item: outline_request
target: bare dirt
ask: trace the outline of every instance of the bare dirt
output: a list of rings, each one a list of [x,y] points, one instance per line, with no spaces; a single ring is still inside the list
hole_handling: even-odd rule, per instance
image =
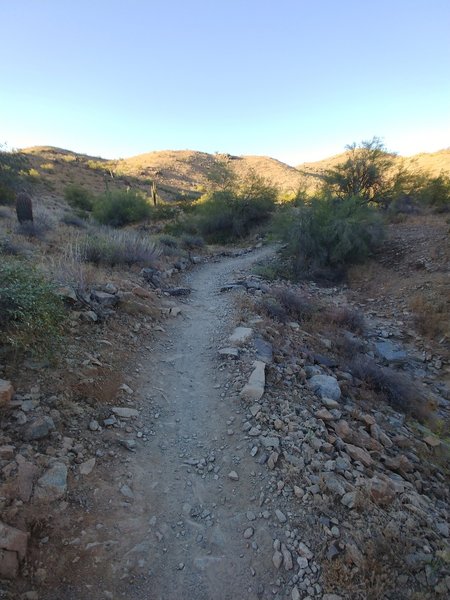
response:
[[[226,372],[218,369],[217,351],[232,328],[234,315],[228,295],[219,293],[221,285],[229,280],[236,269],[247,269],[258,259],[273,251],[265,249],[241,257],[208,264],[188,275],[188,282],[193,291],[183,310],[183,317],[172,322],[156,344],[149,359],[143,358],[139,386],[134,395],[142,399],[140,420],[144,431],[150,431],[148,444],[138,443],[137,453],[123,452],[123,468],[118,472],[92,473],[84,501],[87,514],[83,520],[84,531],[76,531],[76,523],[65,541],[63,581],[47,581],[45,599],[79,599],[120,598],[156,600],[182,598],[204,600],[266,597],[270,577],[272,537],[264,520],[249,521],[260,509],[261,482],[267,477],[266,471],[256,472],[254,460],[250,458],[241,430],[242,410],[239,398],[228,396]],[[255,529],[251,539],[244,538],[244,531],[251,526]],[[234,481],[228,476],[234,470],[240,479]],[[66,568],[72,561],[73,571]]]

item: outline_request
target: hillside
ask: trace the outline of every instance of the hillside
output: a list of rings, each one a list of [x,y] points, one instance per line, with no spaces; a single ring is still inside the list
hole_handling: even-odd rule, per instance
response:
[[[439,175],[442,171],[450,173],[450,147],[433,153],[421,153],[406,157],[396,156],[396,162],[404,161],[405,167],[426,171],[434,175]],[[346,151],[319,161],[311,162],[307,162],[297,165],[296,169],[309,177],[313,177],[319,175],[328,169],[336,167],[339,164],[344,162],[347,156]]]
[[[303,163],[295,168],[273,158],[262,156],[238,156],[227,154],[211,154],[191,150],[173,151],[169,150],[150,152],[123,159],[108,160],[49,146],[38,146],[22,150],[30,159],[30,166],[34,171],[34,183],[40,183],[56,197],[61,196],[66,186],[72,183],[82,184],[96,193],[104,191],[106,184],[110,188],[121,188],[132,187],[148,192],[153,179],[157,182],[159,194],[166,201],[198,197],[208,186],[212,177],[225,168],[235,173],[239,179],[244,177],[252,170],[278,187],[282,193],[293,193],[302,186],[314,187],[316,177],[325,170],[338,164],[345,159],[346,153],[339,154],[320,161]],[[406,166],[429,171],[434,174],[438,174],[442,171],[450,172],[450,148],[433,153],[423,153],[409,157],[397,157],[397,161],[404,160]]]

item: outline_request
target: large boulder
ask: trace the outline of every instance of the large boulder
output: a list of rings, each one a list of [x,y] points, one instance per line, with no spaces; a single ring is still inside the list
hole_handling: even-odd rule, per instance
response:
[[[324,398],[329,398],[338,401],[341,396],[341,392],[338,381],[335,377],[327,375],[314,375],[308,382],[308,387],[316,393],[319,397]]]

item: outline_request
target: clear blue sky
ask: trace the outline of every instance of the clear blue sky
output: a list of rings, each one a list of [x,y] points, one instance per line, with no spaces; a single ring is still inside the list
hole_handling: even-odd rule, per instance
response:
[[[0,27],[2,43],[0,74],[0,141],[14,147],[53,145],[112,159],[160,149],[190,149],[238,154],[266,154],[293,164],[338,153],[349,143],[380,135],[389,149],[406,155],[450,146],[450,0],[35,0],[0,0]]]

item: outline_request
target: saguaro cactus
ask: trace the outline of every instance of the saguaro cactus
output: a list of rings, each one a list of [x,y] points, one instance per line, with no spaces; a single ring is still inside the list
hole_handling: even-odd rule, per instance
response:
[[[17,216],[19,223],[29,222],[33,222],[33,215],[32,200],[30,195],[26,192],[22,192],[17,194],[16,201],[16,210]]]
[[[155,206],[157,205],[157,192],[156,183],[154,180],[152,183],[151,191],[151,195],[154,207]]]

